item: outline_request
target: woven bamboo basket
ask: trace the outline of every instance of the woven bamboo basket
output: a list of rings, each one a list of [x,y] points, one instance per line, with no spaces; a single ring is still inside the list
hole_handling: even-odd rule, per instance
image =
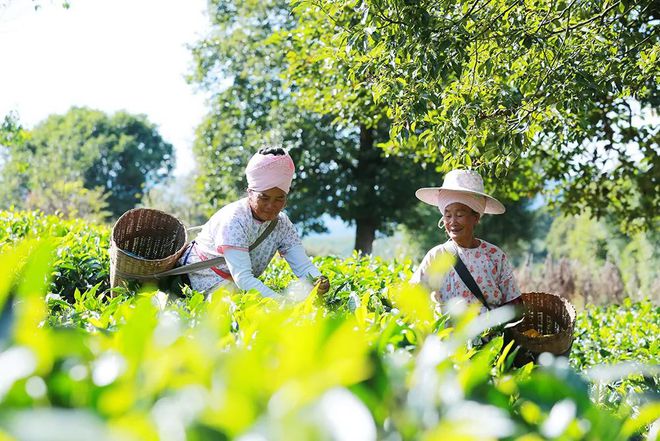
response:
[[[539,292],[521,293],[523,319],[519,324],[511,328],[511,337],[522,347],[534,353],[549,352],[556,355],[568,355],[573,341],[573,334],[575,322],[575,310],[571,303],[562,297],[554,294]]]
[[[187,232],[185,226],[176,217],[159,210],[144,208],[137,208],[125,212],[117,221],[112,229],[110,251],[110,285],[114,287],[127,280],[150,280],[153,275],[173,268],[187,245]]]

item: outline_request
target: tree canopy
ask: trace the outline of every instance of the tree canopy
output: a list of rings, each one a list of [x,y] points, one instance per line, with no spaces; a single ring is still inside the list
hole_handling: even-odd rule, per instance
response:
[[[383,109],[375,104],[367,91],[356,91],[340,106],[305,106],[286,80],[293,60],[288,54],[305,49],[288,37],[298,25],[286,1],[237,2],[217,1],[210,4],[212,33],[193,48],[197,69],[191,80],[212,94],[211,109],[199,130],[194,150],[200,165],[199,197],[213,209],[235,198],[245,189],[244,168],[251,155],[264,144],[274,143],[288,148],[297,166],[296,176],[287,207],[290,217],[308,230],[323,231],[321,216],[327,214],[355,224],[357,228],[355,248],[369,253],[377,231],[386,232],[394,222],[414,222],[419,218],[411,208],[419,202],[413,197],[415,189],[440,179],[432,167],[425,167],[400,155],[388,155],[376,146],[389,139],[389,122]],[[309,71],[310,81],[339,82],[340,74],[333,77]],[[219,78],[229,79],[232,83],[220,82]]]
[[[366,91],[391,119],[390,138],[383,146],[388,152],[409,153],[437,165],[442,172],[459,166],[477,168],[486,175],[496,176],[511,194],[532,194],[541,188],[554,193],[564,212],[579,212],[588,207],[597,217],[612,212],[626,228],[648,227],[657,222],[660,197],[658,181],[660,131],[657,122],[660,45],[659,41],[660,8],[657,2],[615,1],[464,1],[458,2],[419,0],[296,0],[291,3],[300,23],[290,37],[307,48],[289,54],[299,67],[307,65],[323,73],[342,64],[348,90]],[[344,89],[294,76],[292,86],[300,97],[319,106],[333,101],[334,108],[342,108],[346,103]]]
[[[61,207],[61,203],[59,194],[66,189],[79,189],[79,196],[106,201],[109,210],[115,217],[136,206],[149,186],[163,179],[172,170],[174,163],[172,145],[163,140],[156,127],[143,115],[132,115],[125,112],[118,112],[110,116],[98,111],[86,108],[73,108],[63,115],[52,115],[31,130],[5,130],[11,137],[5,140],[4,152],[5,160],[2,166],[3,192],[3,205],[28,206],[31,199],[45,206]],[[105,209],[103,205],[96,211]],[[63,185],[75,182],[80,184]]]

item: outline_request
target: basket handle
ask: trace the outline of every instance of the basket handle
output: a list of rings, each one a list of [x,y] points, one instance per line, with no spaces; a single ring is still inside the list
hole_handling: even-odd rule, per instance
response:
[[[189,233],[200,231],[203,227],[203,225],[199,225],[199,226],[190,227],[186,229],[186,232]]]
[[[220,256],[214,258],[198,262],[177,267],[167,271],[161,272],[151,276],[156,279],[173,275],[177,275],[192,272],[197,270],[210,268],[226,262],[224,256]]]
[[[182,274],[198,270],[205,269],[225,263],[225,259],[222,255],[214,258],[178,267],[159,273],[148,275],[137,275],[125,273],[116,269],[116,276],[123,279],[133,279],[145,281],[160,279],[164,277]]]

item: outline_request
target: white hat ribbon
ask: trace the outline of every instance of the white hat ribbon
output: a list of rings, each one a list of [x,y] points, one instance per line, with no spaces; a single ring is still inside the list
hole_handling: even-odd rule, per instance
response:
[[[442,187],[430,187],[418,189],[415,194],[417,198],[426,203],[438,207],[444,214],[444,209],[452,203],[461,203],[469,207],[480,214],[501,214],[505,212],[504,206],[496,199],[484,192],[483,181],[481,177],[476,171],[468,170],[452,170],[445,176]]]

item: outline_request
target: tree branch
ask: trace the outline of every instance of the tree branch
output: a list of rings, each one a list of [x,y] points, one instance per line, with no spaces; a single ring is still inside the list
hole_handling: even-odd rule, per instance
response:
[[[603,18],[615,7],[617,7],[620,2],[620,0],[609,7],[601,13],[591,18],[575,24],[569,26],[568,23],[565,29],[556,30],[549,33],[549,35],[554,35],[566,31],[567,33],[573,30],[583,27],[583,26],[599,19]]]
[[[453,24],[457,24],[467,19],[472,13],[475,9],[475,8],[480,1],[481,0],[475,0],[475,1],[470,8],[463,17]],[[484,7],[490,3],[490,0],[489,0],[481,7]]]
[[[376,7],[377,14],[381,19],[385,21],[390,25],[396,25],[405,26],[408,24],[399,20],[390,19],[392,18],[386,16],[383,11],[380,7],[378,0],[373,0],[372,4]]]
[[[507,9],[503,11],[491,21],[488,25],[472,38],[467,41],[470,42],[477,39],[494,25],[501,17],[514,8],[524,1],[525,0],[517,0],[510,6]]]
[[[659,28],[654,28],[647,37],[637,43],[633,46],[626,50],[627,51],[622,54],[622,58],[626,56],[632,51],[648,41],[650,39],[656,34]]]

